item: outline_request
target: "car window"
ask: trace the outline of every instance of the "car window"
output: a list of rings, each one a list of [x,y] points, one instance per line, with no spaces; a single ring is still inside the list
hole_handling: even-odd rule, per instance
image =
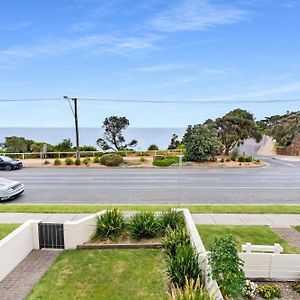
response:
[[[2,157],[2,161],[6,162],[10,162],[14,160],[9,157]]]

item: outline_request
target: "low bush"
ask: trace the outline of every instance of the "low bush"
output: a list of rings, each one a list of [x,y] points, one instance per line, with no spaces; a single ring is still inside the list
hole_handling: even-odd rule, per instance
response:
[[[44,165],[46,165],[50,164],[50,161],[46,160],[44,160]]]
[[[74,164],[74,160],[72,158],[68,157],[65,159],[65,165],[73,165]]]
[[[183,213],[182,211],[178,211],[171,209],[169,209],[161,214],[159,218],[159,222],[161,231],[164,233],[169,226],[171,229],[182,228],[185,226],[185,222]]]
[[[139,160],[139,162],[143,163],[147,162],[147,159],[145,157],[141,157]]]
[[[54,166],[60,166],[61,164],[61,160],[59,159],[55,159],[54,162]]]
[[[298,293],[300,294],[300,280],[293,282],[292,285],[292,289]]]
[[[245,162],[252,162],[253,161],[253,157],[251,156],[247,156],[244,158]]]
[[[238,147],[234,147],[230,153],[230,158],[232,161],[236,161],[238,159],[239,155],[239,151]]]
[[[164,167],[171,166],[173,164],[179,163],[179,158],[177,157],[171,156],[167,156],[162,159],[158,160],[153,160],[153,165],[156,166]]]
[[[114,208],[111,210],[109,210],[97,218],[96,229],[94,236],[94,238],[100,237],[104,238],[115,238],[121,234],[125,227],[125,222],[122,211],[121,212],[118,208]]]
[[[226,160],[222,157],[220,160],[221,163],[224,163],[225,161]]]
[[[107,166],[119,166],[124,163],[124,161],[123,157],[117,154],[111,153],[113,154],[107,154],[103,155],[100,159],[100,164]]]
[[[153,144],[149,146],[148,149],[149,151],[153,150],[151,151],[155,150],[159,150],[158,146],[154,144]]]
[[[99,156],[95,156],[93,159],[93,163],[99,163],[100,161],[100,160]]]
[[[231,159],[230,158],[226,158],[226,162],[231,162]]]
[[[238,158],[238,162],[245,162],[245,157],[243,156],[239,156]]]
[[[281,291],[280,286],[275,284],[276,285],[270,284],[266,284],[259,287],[259,294],[265,299],[271,299],[276,297],[279,298],[281,297]]]
[[[213,296],[209,296],[209,294],[204,285],[202,285],[199,277],[195,280],[196,279],[191,279],[189,280],[186,276],[185,283],[185,284],[183,288],[181,288],[177,285],[172,285],[171,290],[169,293],[169,299],[172,300],[213,300],[216,298]]]
[[[81,161],[80,158],[76,158],[75,160],[75,164],[76,166],[80,166],[81,165]]]
[[[190,245],[190,239],[185,228],[176,229],[172,229],[168,227],[165,233],[165,235],[162,241],[162,247],[167,255],[173,257],[175,257],[176,253],[176,250],[178,246],[186,246]]]
[[[235,239],[232,235],[227,235],[215,238],[210,248],[210,252],[208,256],[208,259],[212,269],[211,273],[214,280],[216,280],[222,292],[223,296],[235,298],[243,294],[244,287],[245,275],[243,269],[244,262],[238,257],[237,243]]]
[[[165,158],[164,155],[156,155],[154,156],[153,157],[153,161],[159,160],[163,160]]]
[[[83,164],[87,166],[88,166],[90,162],[90,158],[88,157],[87,157],[83,159]]]
[[[186,281],[186,277],[189,280],[193,279],[196,280],[199,278],[201,272],[198,259],[198,255],[195,249],[194,249],[191,244],[188,245],[180,245],[176,247],[176,251],[175,256],[166,256],[166,272],[172,283],[178,286],[178,288],[183,288]]]
[[[246,279],[244,285],[243,296],[248,298],[251,299],[255,299],[257,293],[257,289],[258,287],[256,283],[251,281],[251,280]]]
[[[133,239],[138,240],[140,240],[144,238],[149,239],[149,238],[153,238],[157,235],[159,228],[159,226],[158,221],[153,212],[139,212],[135,214],[134,214],[129,223],[128,226],[129,231]]]

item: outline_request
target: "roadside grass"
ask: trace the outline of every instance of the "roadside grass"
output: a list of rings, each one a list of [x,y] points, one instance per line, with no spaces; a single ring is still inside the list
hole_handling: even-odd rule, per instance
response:
[[[2,239],[13,231],[18,227],[21,225],[19,224],[0,224],[0,240]]]
[[[290,254],[299,253],[296,249],[285,240],[283,239],[268,226],[257,225],[253,226],[241,225],[230,225],[226,226],[220,225],[196,225],[199,233],[206,249],[209,250],[210,246],[213,241],[215,237],[219,237],[228,234],[232,234],[236,239],[238,243],[238,250],[241,251],[241,247],[243,243],[249,242],[253,244],[264,245],[274,245],[274,243],[279,243],[284,249],[284,253]]]
[[[300,232],[300,226],[295,226],[294,229],[295,227],[296,231]]]
[[[75,300],[110,299],[136,300],[145,299],[166,299],[167,287],[167,279],[164,271],[163,258],[163,252],[160,250],[151,250],[142,249],[138,250],[72,250],[63,252],[35,286],[27,298],[27,300],[45,300],[62,299],[66,300],[77,299]]]
[[[215,213],[223,213],[227,214],[232,213],[238,214],[242,213],[249,214],[300,214],[300,205],[185,205],[183,204],[179,206],[175,205],[98,205],[87,205],[83,204],[79,205],[67,204],[59,204],[55,205],[49,204],[0,204],[0,213],[77,213],[94,213],[106,209],[110,209],[117,206],[124,211],[141,211],[145,210],[150,211],[164,211],[170,208],[188,208],[191,213],[202,213],[206,214]]]

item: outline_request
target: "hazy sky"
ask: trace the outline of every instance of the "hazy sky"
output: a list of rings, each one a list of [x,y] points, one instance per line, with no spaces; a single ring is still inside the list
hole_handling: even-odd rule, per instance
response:
[[[298,0],[188,0],[184,1],[168,0],[21,0],[0,0],[0,99],[47,98],[59,98],[65,95],[87,98],[136,99],[172,100],[179,101],[209,99],[240,100],[281,99],[300,98],[300,4]],[[263,104],[217,104],[144,104],[96,103],[80,102],[80,126],[91,127],[99,126],[105,117],[115,114],[128,116],[132,127],[180,127],[201,122],[208,118],[215,118],[238,106],[250,110],[258,118],[288,110],[299,110],[299,103]],[[0,127],[16,126],[57,127],[73,125],[72,115],[66,102],[61,101],[46,103],[0,103],[1,114]]]

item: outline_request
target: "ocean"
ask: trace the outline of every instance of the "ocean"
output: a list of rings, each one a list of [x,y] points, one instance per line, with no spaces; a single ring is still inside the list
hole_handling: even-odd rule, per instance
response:
[[[145,150],[152,144],[156,144],[161,149],[166,149],[170,143],[171,138],[174,133],[178,135],[181,140],[186,128],[129,128],[124,131],[125,141],[135,139],[139,142],[135,148],[135,149],[140,151]],[[0,128],[0,144],[4,141],[7,136],[21,136],[25,138],[40,142],[46,142],[52,144],[56,144],[60,142],[65,138],[70,139],[75,144],[75,130],[72,128],[23,128],[19,127],[17,128]],[[80,145],[89,145],[97,147],[96,140],[102,136],[104,132],[102,128],[80,128],[79,134],[80,140]]]

